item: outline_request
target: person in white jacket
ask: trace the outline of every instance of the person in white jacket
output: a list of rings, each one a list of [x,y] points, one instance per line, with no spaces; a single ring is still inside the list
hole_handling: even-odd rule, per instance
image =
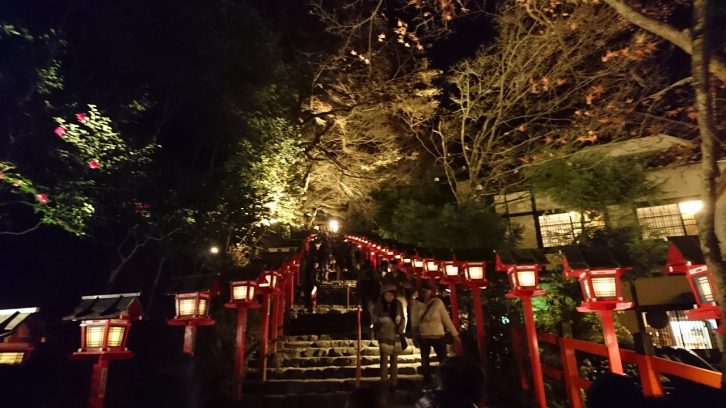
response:
[[[424,280],[419,291],[419,298],[412,302],[411,321],[414,340],[421,351],[421,367],[426,387],[431,387],[430,352],[433,347],[440,365],[447,356],[447,346],[445,336],[447,332],[457,339],[459,334],[451,320],[445,305],[442,300],[435,296],[433,288],[428,280]]]

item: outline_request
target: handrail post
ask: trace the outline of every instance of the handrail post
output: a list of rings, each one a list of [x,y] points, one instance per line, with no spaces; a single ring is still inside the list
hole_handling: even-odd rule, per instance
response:
[[[583,400],[581,392],[576,380],[579,378],[579,373],[575,350],[568,337],[564,337],[560,339],[560,348],[563,370],[563,378],[565,382],[566,391],[571,404],[572,408],[584,408]]]
[[[357,334],[356,357],[356,388],[360,387],[361,379],[361,348],[362,338],[361,315],[361,307],[359,304],[357,307]]]

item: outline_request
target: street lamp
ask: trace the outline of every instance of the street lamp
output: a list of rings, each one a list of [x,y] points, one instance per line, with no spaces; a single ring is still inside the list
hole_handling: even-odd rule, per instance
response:
[[[169,294],[175,295],[176,311],[176,316],[166,322],[171,326],[181,326],[185,328],[183,348],[183,352],[193,355],[195,344],[197,327],[214,325],[215,321],[209,317],[211,298],[219,294],[218,278],[216,274],[206,274],[171,278]]]
[[[219,254],[220,250],[218,246],[214,245],[215,246],[211,246],[209,249],[210,254],[215,255]]]
[[[696,301],[693,309],[686,311],[686,316],[690,319],[697,320],[722,319],[720,307],[718,303],[719,296],[713,274],[707,266],[701,250],[698,236],[679,236],[677,237],[668,237],[669,245],[668,249],[667,264],[665,270],[666,274],[683,274],[688,281]]]
[[[546,291],[539,289],[539,274],[543,264],[549,263],[540,249],[520,249],[512,251],[496,251],[496,270],[500,272],[506,272],[510,286],[510,291],[505,295],[509,298],[519,298],[522,302],[526,331],[529,347],[529,352],[536,397],[540,408],[546,407],[545,389],[540,358],[537,334],[532,305],[532,297],[543,295]]]
[[[632,268],[624,266],[617,260],[610,250],[603,248],[589,248],[570,246],[562,250],[565,277],[578,279],[583,295],[583,301],[577,310],[581,312],[597,312],[600,316],[603,328],[605,343],[607,347],[611,372],[623,374],[623,370],[612,315],[614,311],[626,310],[633,306],[632,302],[627,302],[623,299],[620,285],[621,275]]]
[[[340,222],[336,219],[330,219],[328,225],[331,232],[336,233],[339,231],[340,226]]]
[[[25,308],[7,309],[0,310],[0,365],[13,365],[22,364],[30,355],[34,349],[33,342],[39,340],[32,338],[28,324],[33,317],[40,309],[36,307]]]
[[[102,408],[104,403],[109,361],[115,359],[130,359],[135,354],[127,349],[127,341],[132,321],[141,320],[141,305],[139,299],[140,293],[131,293],[85,296],[81,298],[81,302],[70,316],[63,317],[68,321],[81,321],[81,346],[73,355],[74,358],[92,357],[97,359],[93,366],[89,404],[90,408]]]
[[[234,392],[237,399],[241,399],[241,384],[244,374],[245,349],[247,314],[248,309],[254,309],[262,306],[256,301],[256,295],[258,284],[256,280],[238,280],[229,283],[230,289],[230,301],[224,305],[228,308],[237,309],[236,345],[235,354],[234,379]]]

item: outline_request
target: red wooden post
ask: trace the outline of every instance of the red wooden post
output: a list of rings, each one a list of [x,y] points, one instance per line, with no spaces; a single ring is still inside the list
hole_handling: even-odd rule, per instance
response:
[[[486,349],[486,340],[484,336],[485,335],[484,326],[483,310],[481,302],[481,295],[479,287],[472,287],[471,290],[472,290],[475,313],[476,324],[477,340],[481,364],[486,370],[488,363],[488,357]]]
[[[91,390],[89,401],[89,408],[104,408],[104,403],[108,374],[108,370],[109,362],[106,354],[100,354],[96,363],[94,363],[92,371]]]
[[[244,365],[246,341],[247,308],[243,305],[238,305],[237,310],[238,314],[237,319],[236,342],[234,377],[234,392],[236,399],[241,399],[242,392],[241,387],[244,374]]]
[[[542,370],[539,353],[538,342],[533,312],[531,296],[520,296],[522,302],[525,320],[525,324],[529,346],[529,350],[533,381],[534,385],[534,390],[540,407],[543,408],[547,407]]]
[[[279,304],[279,296],[273,293],[269,296],[271,296],[270,324],[269,329],[269,342],[272,346],[273,354],[276,349],[276,342],[278,331],[278,324],[279,314],[278,310]]]
[[[361,377],[362,372],[361,361],[361,346],[362,338],[361,315],[361,307],[359,304],[357,307],[357,332],[356,355],[356,388],[360,387]]]
[[[619,374],[624,374],[616,335],[612,315],[613,314],[612,310],[600,310],[599,314],[602,322],[605,345],[607,346],[609,363],[611,372]]]
[[[197,326],[194,324],[190,324],[185,327],[183,352],[194,356],[194,352],[196,336]]]
[[[450,280],[449,285],[451,304],[452,321],[457,331],[460,331],[460,321],[458,313],[458,304],[456,283]],[[461,343],[457,341],[454,345],[456,354],[461,356]]]
[[[563,376],[565,384],[566,392],[572,408],[583,408],[584,406],[583,398],[578,384],[579,374],[575,350],[570,342],[570,338],[564,337],[560,339],[560,347],[563,369]]]
[[[516,364],[520,379],[520,385],[523,390],[528,390],[531,388],[527,374],[525,370],[523,361],[524,357],[524,347],[521,334],[521,326],[518,321],[517,324],[512,324],[511,330],[512,338],[512,345]]]
[[[261,342],[260,340],[261,347],[260,352],[260,366],[261,380],[266,382],[267,359],[269,347],[269,341],[268,337],[270,320],[270,294],[266,293],[263,294],[262,313]]]
[[[636,357],[636,363],[637,363],[644,395],[651,397],[654,396],[659,397],[664,395],[663,387],[659,379],[659,375],[653,368],[651,356],[638,354]]]

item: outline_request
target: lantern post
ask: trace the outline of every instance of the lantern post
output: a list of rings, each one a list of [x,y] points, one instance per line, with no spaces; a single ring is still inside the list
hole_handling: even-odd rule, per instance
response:
[[[511,252],[505,251],[498,251],[496,255],[496,270],[500,272],[506,272],[510,288],[506,296],[510,298],[517,298],[521,300],[525,322],[525,326],[528,343],[531,368],[535,394],[540,408],[546,407],[546,397],[535,322],[532,304],[532,298],[547,293],[539,287],[539,276],[543,264],[548,263],[543,254],[537,250],[516,250]]]
[[[713,274],[709,269],[706,263],[701,250],[698,236],[680,236],[678,237],[668,237],[669,244],[666,267],[663,271],[667,274],[680,274],[685,276],[693,293],[696,303],[693,309],[686,311],[686,316],[693,320],[705,320],[714,319],[720,322],[722,318],[721,311],[718,301],[719,295]],[[721,324],[719,330],[723,329]]]
[[[488,365],[488,357],[486,347],[486,342],[484,326],[483,308],[481,300],[481,289],[488,287],[488,282],[485,275],[486,265],[484,261],[469,261],[462,262],[461,266],[464,272],[464,276],[466,284],[471,290],[473,298],[476,326],[477,342],[480,359],[482,366],[486,369]]]
[[[207,274],[172,278],[170,285],[170,294],[175,296],[176,310],[176,316],[166,322],[171,326],[181,326],[185,327],[183,347],[183,352],[193,356],[196,340],[196,334],[198,326],[213,326],[215,322],[209,315],[211,298],[219,294],[217,274]]]
[[[258,281],[259,291],[262,296],[262,315],[261,330],[260,371],[262,381],[266,381],[267,371],[267,360],[269,349],[269,340],[271,309],[271,303],[278,280],[278,273],[271,271],[263,271]]]
[[[257,289],[258,283],[254,280],[230,281],[230,301],[224,305],[228,308],[237,309],[236,345],[235,354],[234,379],[234,394],[237,399],[241,399],[241,387],[244,374],[244,368],[247,313],[248,309],[254,309],[262,306],[256,301]]]
[[[442,282],[443,281],[448,284],[450,295],[452,322],[457,331],[460,331],[460,322],[458,308],[457,283],[460,281],[459,270],[459,263],[455,260],[450,261],[444,261],[440,262],[438,270],[443,272]],[[460,342],[455,343],[455,350],[457,355],[461,355],[462,349]]]
[[[27,308],[5,309],[0,310],[0,365],[15,365],[22,364],[31,354],[34,349],[34,343],[43,339],[34,338],[32,331],[28,325],[39,310],[36,306]]]
[[[603,328],[603,332],[608,354],[611,373],[624,374],[613,319],[613,312],[632,308],[632,302],[625,302],[622,296],[621,275],[632,268],[623,266],[607,248],[589,248],[570,246],[562,250],[565,277],[578,279],[584,300],[576,310],[583,312],[594,312],[599,314]]]
[[[104,404],[109,364],[110,360],[130,359],[135,354],[127,349],[127,342],[132,320],[141,320],[141,306],[138,298],[141,293],[125,293],[119,294],[85,296],[81,298],[81,302],[76,308],[73,314],[66,316],[63,320],[81,321],[81,347],[73,354],[72,358],[97,358],[93,366],[89,401],[89,408],[102,408]]]

